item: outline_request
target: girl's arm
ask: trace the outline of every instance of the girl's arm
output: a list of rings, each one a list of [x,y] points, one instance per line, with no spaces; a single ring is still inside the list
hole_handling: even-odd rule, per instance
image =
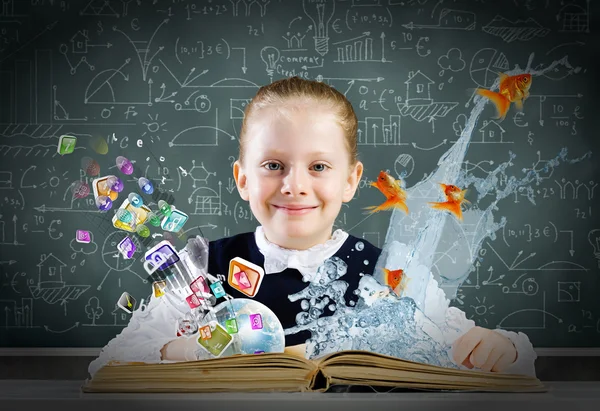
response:
[[[437,324],[442,332],[446,342],[451,346],[454,341],[476,325],[474,321],[466,318],[465,312],[456,307],[449,307],[449,300],[446,299],[445,294],[438,286],[437,281],[431,276],[427,288],[425,300],[424,314]],[[513,344],[517,351],[517,357],[514,363],[501,372],[508,374],[521,374],[536,377],[534,362],[537,356],[527,335],[521,332],[517,333],[500,329],[493,329],[493,331],[501,334],[509,339]]]

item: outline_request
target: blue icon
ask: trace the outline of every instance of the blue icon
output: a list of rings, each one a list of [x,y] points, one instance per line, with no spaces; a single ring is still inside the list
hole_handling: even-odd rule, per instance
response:
[[[178,232],[183,226],[188,219],[188,215],[172,207],[172,211],[171,214],[167,216],[162,220],[161,227],[163,230],[173,232]]]
[[[145,253],[145,260],[150,262],[151,265],[154,266],[158,264],[163,263],[158,269],[160,270],[164,270],[175,263],[180,260],[179,256],[172,246],[168,241],[164,240]]]
[[[210,287],[212,291],[216,298],[219,298],[225,295],[225,291],[223,287],[221,282],[219,281],[220,282],[215,282],[210,285]]]
[[[144,177],[140,177],[138,180],[138,185],[142,192],[149,195],[153,193],[154,189],[153,185],[151,181]]]
[[[128,195],[128,199],[131,205],[134,207],[138,208],[142,206],[143,204],[143,199],[139,194],[135,193],[131,193]]]

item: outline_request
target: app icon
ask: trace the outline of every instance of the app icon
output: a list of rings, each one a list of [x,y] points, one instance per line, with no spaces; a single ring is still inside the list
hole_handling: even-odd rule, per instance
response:
[[[210,322],[210,328],[211,336],[207,339],[203,339],[202,335],[197,339],[197,343],[208,352],[214,356],[218,357],[230,346],[233,341],[233,336],[228,333],[219,323],[215,322]]]
[[[200,328],[200,335],[202,340],[206,340],[211,338],[212,334],[210,325],[203,326],[205,327]]]
[[[192,294],[187,297],[186,296],[186,301],[191,309],[193,309],[199,307],[201,304],[201,300],[196,294]]]
[[[113,226],[118,229],[130,232],[135,232],[138,225],[142,225],[146,221],[151,210],[145,205],[138,207],[134,207],[130,202],[126,198],[119,208],[119,210],[125,210],[129,213],[135,218],[128,222],[122,221],[122,216],[120,219],[121,213],[116,212],[112,219]]]
[[[205,279],[202,275],[195,280],[190,284],[190,289],[195,293],[207,293],[210,291]]]
[[[183,335],[190,336],[194,334],[195,334],[198,329],[197,325],[194,320],[186,319],[178,319],[177,324],[177,336],[181,336]]]
[[[125,237],[117,246],[117,248],[126,260],[127,259],[131,259],[133,256],[136,250],[136,248],[135,244],[131,238],[127,237]]]
[[[91,235],[89,231],[83,230],[77,230],[76,233],[76,241],[80,243],[86,243],[86,244],[91,242]]]
[[[229,269],[228,282],[233,288],[250,297],[254,297],[258,292],[264,276],[264,270],[260,267],[240,257],[235,257],[230,262]]]
[[[60,136],[58,144],[57,149],[58,154],[62,155],[69,154],[73,153],[74,151],[77,139],[76,137],[67,135],[64,135]]]
[[[233,334],[238,332],[237,322],[235,318],[229,318],[231,319],[227,319],[225,323],[228,333]]]
[[[105,176],[92,180],[92,186],[93,192],[96,199],[101,196],[108,196],[111,201],[115,201],[118,197],[118,192],[110,190],[108,183],[109,178],[115,177],[113,176]]]
[[[183,226],[188,219],[188,215],[179,210],[172,207],[172,212],[168,216],[164,217],[161,223],[161,228],[167,231],[174,232],[178,232]]]
[[[161,281],[157,281],[153,283],[153,287],[154,295],[157,299],[165,294],[166,285],[166,281],[162,280]]]
[[[135,298],[128,293],[127,292],[123,292],[117,303],[118,306],[125,311],[130,314],[134,311],[136,303],[136,302]]]
[[[250,318],[251,328],[254,330],[263,328],[262,319],[261,315],[259,314],[252,314],[248,317]]]
[[[226,294],[221,282],[219,281],[211,284],[210,287],[212,291],[216,298],[219,298],[225,295]]]
[[[170,242],[166,240],[163,240],[151,249],[145,253],[145,260],[149,262],[153,265],[160,264],[158,270],[164,270],[179,261],[180,259],[177,253]],[[167,262],[163,262],[164,259]]]
[[[240,288],[245,289],[253,287],[249,280],[244,271],[240,271],[236,273],[235,272],[234,277],[238,284],[239,284]]]

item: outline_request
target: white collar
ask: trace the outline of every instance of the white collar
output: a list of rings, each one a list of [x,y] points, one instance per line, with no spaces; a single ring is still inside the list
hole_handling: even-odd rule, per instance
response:
[[[307,282],[313,280],[316,276],[317,270],[323,263],[327,259],[333,256],[341,247],[350,234],[338,228],[333,234],[331,238],[324,243],[316,245],[306,250],[297,250],[284,248],[267,240],[262,226],[257,226],[255,233],[255,240],[259,250],[263,254],[265,259],[264,266],[265,274],[277,273],[289,268],[297,269],[303,276],[303,281]]]

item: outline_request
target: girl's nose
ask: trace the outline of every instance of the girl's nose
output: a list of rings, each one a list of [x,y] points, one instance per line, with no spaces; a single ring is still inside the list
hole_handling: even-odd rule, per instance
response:
[[[281,192],[284,194],[296,196],[299,195],[304,195],[307,193],[309,176],[307,170],[300,170],[293,168],[284,178]]]

